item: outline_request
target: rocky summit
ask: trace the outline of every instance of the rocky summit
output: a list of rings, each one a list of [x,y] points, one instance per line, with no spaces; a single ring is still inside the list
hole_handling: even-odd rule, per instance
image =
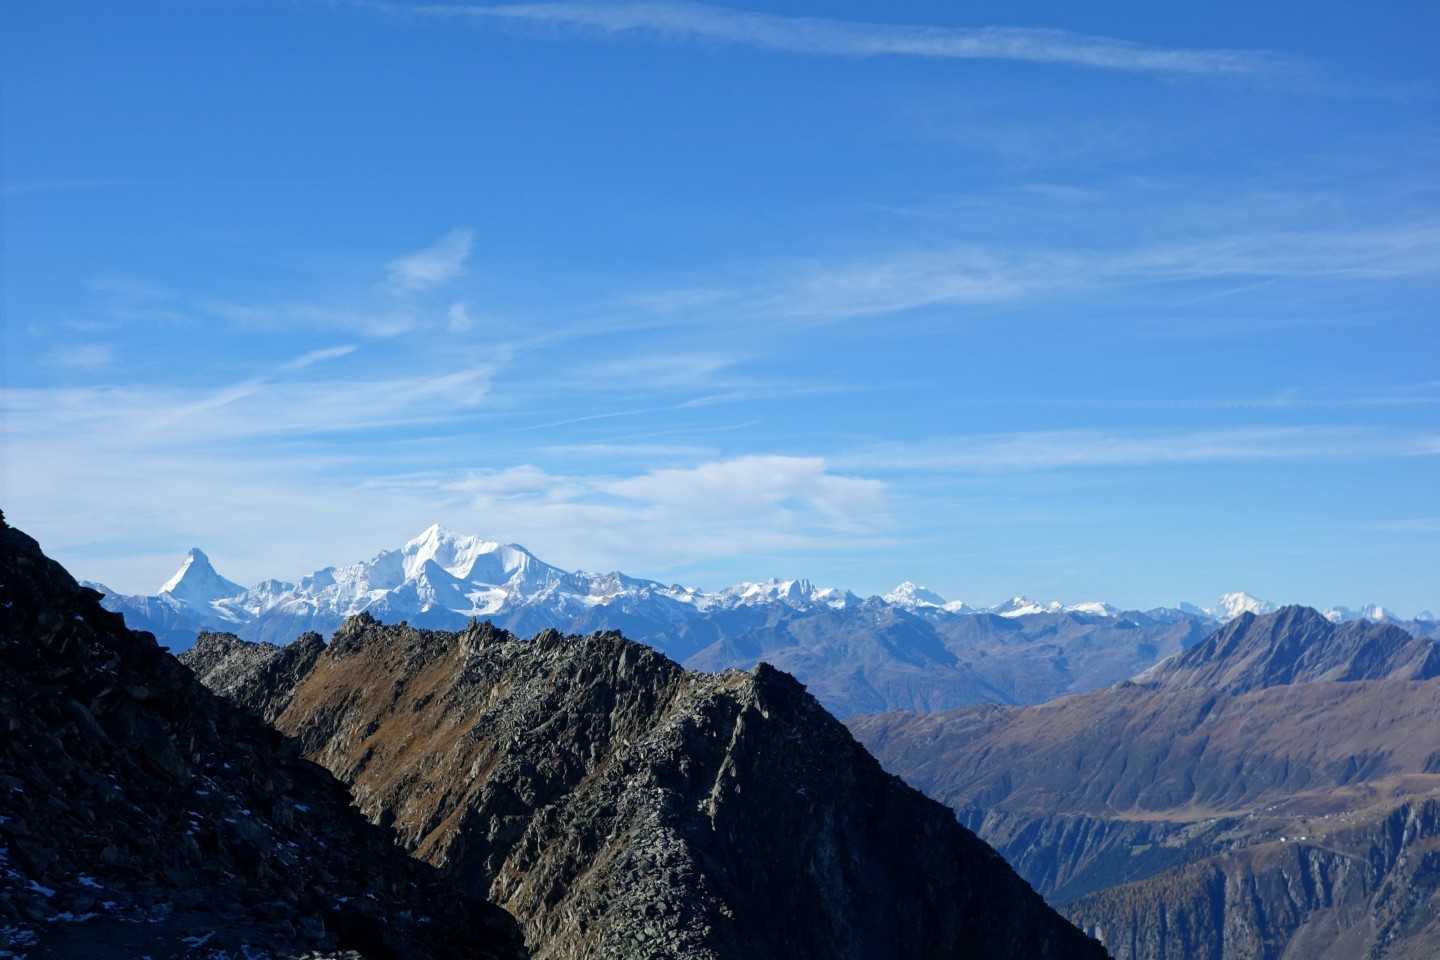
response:
[[[1049,909],[998,855],[957,822],[953,813],[887,774],[795,679],[769,666],[709,675],[686,671],[662,654],[608,632],[580,638],[547,631],[525,641],[483,622],[453,633],[386,625],[363,613],[346,621],[327,646],[316,635],[281,648],[208,633],[182,658],[205,683],[295,738],[304,754],[346,781],[369,819],[393,829],[401,844],[473,895],[488,897],[515,916],[534,958],[1101,958],[1105,950]]]
[[[0,958],[265,958],[269,957],[506,958],[523,956],[514,922],[500,910],[455,888],[428,865],[405,856],[386,833],[353,810],[346,788],[259,720],[209,692],[149,634],[128,631],[119,615],[101,609],[98,593],[81,587],[28,537],[0,522],[0,848]]]

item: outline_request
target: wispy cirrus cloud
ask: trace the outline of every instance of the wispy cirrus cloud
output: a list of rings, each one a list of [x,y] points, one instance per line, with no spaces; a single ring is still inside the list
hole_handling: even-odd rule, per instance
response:
[[[112,344],[102,343],[65,343],[56,346],[45,354],[44,361],[49,365],[72,370],[92,372],[106,369],[113,365],[115,357],[115,349]]]
[[[316,349],[301,355],[283,364],[281,369],[287,371],[301,370],[329,360],[336,359],[350,354],[359,348],[356,344],[344,344],[332,347]]]
[[[26,450],[47,451],[62,447],[138,455],[199,445],[259,443],[297,434],[342,437],[357,431],[412,424],[436,425],[476,413],[487,401],[494,370],[483,364],[452,366],[444,371],[385,378],[343,377],[327,379],[285,376],[339,355],[334,348],[309,353],[279,366],[273,374],[252,377],[216,387],[148,386],[110,386],[11,389],[0,411],[6,417],[9,448],[19,456]]]
[[[356,0],[356,6],[397,14],[464,19],[477,23],[504,22],[618,35],[634,34],[663,41],[709,41],[786,52],[854,57],[898,56],[937,59],[995,59],[1075,66],[1118,71],[1198,75],[1256,75],[1295,67],[1292,61],[1265,51],[1169,48],[1058,30],[1003,27],[962,28],[872,23],[758,13],[705,4],[652,2],[620,3],[565,2],[473,5],[459,4],[406,5],[368,0]]]
[[[390,282],[396,288],[407,291],[425,291],[464,274],[473,248],[474,234],[471,229],[462,227],[450,231],[429,247],[391,260],[387,265]]]
[[[658,314],[688,315],[706,311],[817,323],[898,312],[930,306],[1005,303],[1088,289],[1202,281],[1381,281],[1440,274],[1440,228],[1425,224],[1353,230],[1261,231],[1228,234],[1190,241],[1161,241],[1129,249],[954,246],[939,249],[903,250],[826,261],[810,260],[768,265],[751,279],[725,289],[709,284],[703,298],[686,297],[683,292],[638,295],[633,304]]]
[[[98,311],[108,319],[155,315],[159,308],[192,321],[197,318],[219,320],[236,329],[266,334],[288,334],[298,330],[340,331],[367,339],[393,339],[427,327],[443,327],[451,333],[464,333],[474,324],[465,302],[437,303],[437,288],[464,275],[473,249],[474,231],[466,226],[448,231],[428,247],[392,259],[384,265],[384,281],[311,299],[273,299],[266,301],[243,302],[207,296],[189,296],[131,279],[91,285],[107,298]],[[316,359],[327,359],[340,353],[321,353]]]
[[[1078,429],[990,434],[869,445],[833,459],[838,466],[854,468],[879,462],[899,471],[936,471],[954,473],[1013,473],[1046,470],[1147,467],[1164,465],[1233,464],[1294,461],[1354,461],[1440,455],[1440,430],[1391,430],[1351,427],[1259,427],[1203,430],[1120,430]]]

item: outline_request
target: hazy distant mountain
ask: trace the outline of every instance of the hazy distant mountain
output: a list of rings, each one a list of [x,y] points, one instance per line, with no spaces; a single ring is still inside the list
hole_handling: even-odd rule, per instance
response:
[[[1288,957],[1433,956],[1440,950],[1440,878],[1432,853],[1440,838],[1440,645],[1392,625],[1361,621],[1334,623],[1315,610],[1291,606],[1263,616],[1245,612],[1207,638],[1129,682],[1035,707],[972,706],[939,714],[895,713],[850,719],[850,727],[888,769],[950,805],[1053,903],[1102,939],[1118,960],[1205,957],[1227,960]]]
[[[1408,679],[1421,680],[1440,675],[1440,647],[1430,638],[1414,636],[1389,624],[1354,619],[1336,624],[1311,608],[1289,607],[1262,618],[1246,612],[1206,639],[1134,678],[1138,684],[1175,689],[1206,689],[1235,694],[1272,686],[1322,680]]]
[[[576,634],[615,629],[697,669],[748,668],[763,659],[797,675],[838,715],[894,709],[942,710],[973,702],[1032,703],[1109,684],[1145,669],[1197,640],[1232,613],[1271,606],[1240,593],[1225,596],[1215,607],[1125,612],[1099,601],[1068,605],[1019,597],[982,610],[906,581],[884,596],[863,599],[845,589],[821,588],[804,579],[741,583],[715,593],[612,573],[569,572],[545,563],[523,548],[431,527],[404,545],[359,563],[324,568],[294,583],[268,579],[246,590],[217,574],[202,551],[192,550],[179,571],[154,597],[107,596],[105,604],[177,651],[189,647],[201,630],[230,631],[246,639],[283,644],[308,631],[328,635],[347,617],[365,611],[383,620],[439,629],[459,629],[475,617],[527,635],[549,627]]]

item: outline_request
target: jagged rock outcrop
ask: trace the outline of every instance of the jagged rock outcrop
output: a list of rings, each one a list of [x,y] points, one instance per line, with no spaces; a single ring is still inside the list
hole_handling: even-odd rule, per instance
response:
[[[519,918],[535,957],[713,958],[1102,957],[1104,951],[1054,914],[1002,860],[941,808],[887,774],[794,679],[767,666],[712,675],[687,672],[661,654],[611,633],[569,638],[550,630],[526,642],[483,623],[453,634],[384,625],[363,614],[347,621],[296,684],[278,681],[280,649],[247,649],[227,637],[206,636],[184,658],[200,675],[296,737],[306,753],[349,783],[367,815],[394,828],[403,845],[476,894],[488,895]]]
[[[996,847],[1042,894],[1125,958],[1289,959],[1303,957],[1432,956],[1440,951],[1440,926],[1429,921],[1436,916],[1433,814],[1440,796],[1440,680],[1434,673],[1435,644],[1390,625],[1329,622],[1312,610],[1286,608],[1265,616],[1245,615],[1135,681],[1034,707],[975,706],[942,714],[895,713],[851,719],[849,726],[889,769],[955,808],[963,821]]]
[[[343,952],[350,957],[520,957],[514,921],[493,906],[461,893],[429,866],[402,855],[389,836],[355,812],[345,787],[270,728],[207,690],[149,634],[127,631],[120,616],[101,609],[97,592],[82,588],[30,538],[0,522],[0,925],[0,955],[18,957],[298,957]]]

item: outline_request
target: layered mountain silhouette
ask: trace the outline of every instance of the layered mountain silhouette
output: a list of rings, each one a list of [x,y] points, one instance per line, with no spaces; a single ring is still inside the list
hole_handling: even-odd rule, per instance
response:
[[[889,769],[950,805],[1041,891],[1121,958],[1434,956],[1440,945],[1440,754],[1440,664],[1434,642],[1389,625],[1362,622],[1334,623],[1316,611],[1292,606],[1261,617],[1248,613],[1130,682],[1032,707],[979,706],[931,715],[900,713],[852,718],[849,726]]]
[[[0,527],[0,707],[10,726],[0,742],[0,933],[9,952],[38,957],[615,957],[1104,957],[1102,948],[1060,917],[946,809],[887,774],[795,680],[767,666],[710,676],[686,671],[659,653],[613,634],[568,638],[551,630],[525,642],[484,623],[451,633],[381,625],[366,613],[346,621],[327,646],[315,633],[281,648],[207,635],[186,658],[224,697],[214,695],[148,634],[130,631],[20,532]]]

